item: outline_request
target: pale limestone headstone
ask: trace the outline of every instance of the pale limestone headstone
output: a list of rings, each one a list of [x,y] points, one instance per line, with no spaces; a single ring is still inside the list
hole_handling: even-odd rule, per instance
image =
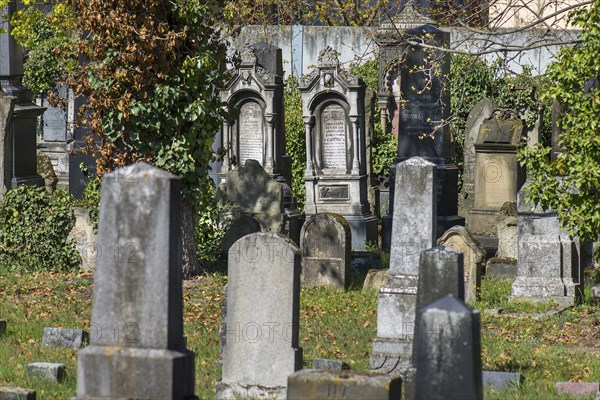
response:
[[[506,202],[498,212],[496,216],[496,220],[498,243],[498,248],[496,258],[517,260],[517,243],[518,239],[517,220],[517,211],[516,202]]]
[[[244,215],[250,216],[259,222],[263,231],[268,231],[278,233],[283,233],[285,228],[286,215],[284,211],[282,186],[267,173],[257,160],[248,159],[244,166],[230,171],[227,175],[226,181],[220,185],[217,194],[219,201],[223,204],[231,203],[231,207],[225,218],[235,220]]]
[[[103,252],[98,258],[94,279],[95,281],[89,346],[78,352],[77,400],[86,400],[97,398],[123,398],[183,400],[194,396],[194,354],[186,348],[183,331],[181,211],[181,186],[179,178],[145,163],[139,163],[117,170],[104,176],[101,192],[98,246]]]
[[[481,360],[480,322],[479,311],[471,309],[462,301],[450,295],[447,296],[419,310],[421,316],[422,326],[419,337],[415,338],[416,354],[416,400],[445,400],[450,399],[473,400],[483,400]]]
[[[475,104],[468,116],[465,127],[463,150],[463,161],[464,165],[462,190],[458,198],[459,215],[466,217],[474,205],[474,185],[476,161],[475,160],[475,144],[482,123],[491,116],[494,110],[498,108],[497,104],[488,98],[484,98]]]
[[[302,227],[301,236],[302,262],[302,283],[311,286],[327,286],[345,290],[349,286],[351,263],[351,233],[349,225],[342,216],[332,213],[321,213],[309,217]]]
[[[370,290],[375,290],[379,291],[387,283],[388,273],[389,270],[387,269],[372,269],[368,271],[367,275],[363,284],[363,292]]]
[[[288,376],[302,368],[302,351],[299,344],[300,275],[301,271],[300,249],[289,239],[277,233],[254,233],[241,238],[229,249],[227,296],[222,352],[222,377],[215,387],[217,399],[256,398],[285,398]]]
[[[79,329],[55,327],[45,327],[44,329],[41,343],[46,346],[53,347],[78,349],[84,347],[89,340],[89,333]]]
[[[378,292],[377,336],[374,340],[370,363],[370,368],[379,372],[395,375],[402,375],[407,395],[412,397],[414,386],[414,370],[412,365],[413,341],[419,269],[419,259],[421,252],[434,246],[436,235],[437,214],[436,165],[421,158],[415,157],[396,165],[396,187],[394,205],[393,223],[389,273],[387,285]]]
[[[101,254],[98,253],[97,239],[93,224],[90,218],[89,213],[85,207],[74,207],[73,212],[75,219],[75,225],[69,233],[69,238],[75,245],[75,247],[81,258],[81,268],[90,270],[95,268],[97,259]]]
[[[451,248],[463,253],[464,261],[464,300],[469,303],[476,301],[481,282],[481,278],[486,252],[485,248],[471,235],[468,229],[460,226],[455,226],[444,233],[437,241],[438,245]]]

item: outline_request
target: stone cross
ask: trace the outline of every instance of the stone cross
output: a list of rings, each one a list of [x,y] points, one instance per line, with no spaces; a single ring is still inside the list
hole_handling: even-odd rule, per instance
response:
[[[300,273],[300,250],[291,240],[282,235],[274,233],[254,233],[241,238],[230,248],[228,258],[228,277],[225,322],[223,329],[222,362],[222,379],[216,386],[216,398],[221,399],[252,398],[264,397],[285,399],[288,376],[302,368],[302,350],[299,345]]]
[[[445,400],[450,399],[473,400],[483,400],[481,360],[480,325],[479,311],[470,309],[463,301],[455,298],[451,295],[447,296],[419,310],[421,316],[422,326],[419,339],[415,341],[416,349],[416,400]]]
[[[183,331],[181,212],[181,184],[177,177],[145,163],[138,163],[115,171],[104,176],[101,192],[98,251],[89,346],[78,353],[77,399],[108,398],[163,399],[182,400],[194,396],[194,354],[186,349]]]

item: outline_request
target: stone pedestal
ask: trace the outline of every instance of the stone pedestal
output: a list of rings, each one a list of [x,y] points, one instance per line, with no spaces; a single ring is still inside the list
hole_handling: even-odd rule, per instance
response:
[[[357,250],[366,250],[365,241],[377,243],[377,218],[372,214],[368,199],[370,160],[367,156],[366,141],[366,121],[365,102],[366,86],[362,79],[352,76],[341,69],[335,51],[329,47],[320,53],[317,69],[302,78],[300,83],[303,105],[303,119],[305,124],[307,165],[304,178],[306,190],[305,215],[310,216],[318,213],[329,212],[340,214],[347,220],[352,232],[352,249]]]

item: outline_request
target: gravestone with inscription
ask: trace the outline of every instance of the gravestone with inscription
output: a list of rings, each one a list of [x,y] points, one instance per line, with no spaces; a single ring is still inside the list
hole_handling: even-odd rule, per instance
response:
[[[517,150],[524,133],[524,122],[511,110],[497,110],[481,126],[475,145],[476,159],[474,190],[474,206],[468,216],[468,226],[471,232],[476,235],[496,236],[496,214],[506,202],[515,202],[518,191],[525,179],[525,171],[517,161]]]
[[[299,248],[288,238],[275,233],[255,233],[242,237],[228,251],[228,278],[222,340],[222,379],[215,385],[216,399],[261,398],[286,399],[287,377],[302,368],[302,350],[299,344],[300,280],[301,269]]]
[[[306,166],[305,177],[306,195],[305,212],[307,216],[325,212],[333,212],[341,215],[347,220],[352,232],[352,249],[357,250],[364,250],[366,241],[377,243],[377,219],[371,212],[368,198],[369,170],[366,145],[365,102],[366,85],[362,80],[342,70],[335,50],[328,47],[320,52],[317,68],[310,74],[302,77],[300,85],[303,105],[303,116],[306,132]]]
[[[90,345],[78,353],[77,400],[86,400],[102,398],[119,399],[162,399],[181,400],[194,398],[194,353],[187,350],[183,332],[183,323],[181,213],[181,185],[178,177],[144,163],[139,163],[117,170],[104,176],[101,193],[98,246],[102,251],[97,260],[91,322]]]
[[[3,17],[0,21],[0,36],[0,90],[2,96],[14,97],[14,100],[3,99],[2,113],[0,125],[6,125],[0,134],[2,145],[1,158],[3,173],[3,190],[19,186],[24,184],[29,185],[44,186],[44,181],[37,173],[36,141],[37,117],[43,113],[44,109],[33,104],[31,92],[22,85],[24,51],[11,34],[12,28],[9,22],[11,17],[16,10],[16,2],[9,2],[5,7],[0,9],[0,13]]]
[[[319,213],[308,218],[302,227],[301,236],[302,262],[302,282],[308,285],[333,287],[346,290],[350,282],[351,259],[351,231],[345,219],[338,214],[330,213]]]
[[[450,34],[431,25],[424,25],[399,31],[393,23],[382,27],[379,32],[377,40],[380,46],[379,91],[378,97],[380,106],[391,107],[387,112],[394,121],[395,134],[398,138],[397,156],[391,168],[390,176],[393,180],[395,176],[393,169],[396,163],[418,156],[436,164],[436,176],[438,188],[437,201],[437,211],[438,215],[437,232],[438,237],[449,228],[456,225],[464,225],[464,218],[458,216],[458,170],[453,161],[454,151],[448,122],[450,115],[450,95],[448,78],[450,65],[449,54],[414,44],[419,43],[448,48],[450,40]],[[383,217],[382,243],[388,248],[390,241],[395,186],[392,181],[390,189],[390,214]]]
[[[270,176],[283,186],[284,206],[286,212],[290,236],[298,237],[299,233],[298,218],[290,185],[287,179],[285,148],[283,100],[283,73],[281,49],[265,43],[242,46],[239,51],[241,61],[237,69],[231,72],[232,76],[221,92],[221,100],[233,111],[232,118],[225,121],[221,130],[219,140],[226,152],[219,173],[221,183],[226,182],[228,172],[244,166],[248,160],[256,160]]]

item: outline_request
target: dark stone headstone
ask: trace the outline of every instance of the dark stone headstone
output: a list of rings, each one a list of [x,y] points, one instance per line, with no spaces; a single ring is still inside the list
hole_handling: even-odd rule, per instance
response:
[[[222,239],[221,246],[221,250],[223,253],[227,253],[233,244],[238,240],[247,235],[252,233],[256,233],[261,231],[261,227],[259,222],[254,218],[248,215],[242,215],[234,221],[229,227]]]
[[[78,352],[78,376],[77,399],[84,400],[97,397],[122,398],[153,398],[183,400],[194,395],[194,354],[186,349],[183,331],[181,212],[181,184],[177,177],[145,163],[139,163],[117,170],[104,176],[101,192],[98,245],[102,252],[98,259],[94,278],[95,282],[91,322],[90,345]]]
[[[421,326],[419,330],[419,338],[415,339],[416,353],[416,400],[447,400],[451,399],[470,400],[483,400],[481,361],[480,325],[479,312],[470,308],[462,301],[450,295],[447,296],[419,310],[421,317]]]
[[[7,321],[4,319],[0,319],[0,336],[4,335],[6,333],[7,325]]]
[[[45,96],[42,103],[46,110],[41,116],[42,134],[42,139],[46,142],[65,142],[67,139],[67,114],[66,110],[60,107],[51,106],[47,98]],[[63,99],[68,100],[68,89],[63,85],[58,88],[58,95]]]
[[[346,290],[349,284],[350,278],[351,254],[351,233],[349,225],[342,216],[332,213],[320,213],[309,217],[302,227],[301,236],[302,262],[302,282],[307,285],[322,286],[328,286]]]
[[[287,400],[296,400],[333,399],[358,400],[385,400],[400,399],[402,395],[402,378],[378,374],[339,372],[315,370],[300,370],[289,376],[288,383]]]

